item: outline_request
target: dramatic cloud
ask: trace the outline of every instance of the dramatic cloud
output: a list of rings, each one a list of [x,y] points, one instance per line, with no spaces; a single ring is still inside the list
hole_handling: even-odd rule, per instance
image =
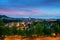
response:
[[[54,18],[59,18],[60,16],[60,0],[0,0],[0,14],[9,16],[14,17],[18,17],[16,16],[21,17],[27,17],[32,16],[30,17],[41,18],[39,17],[46,18],[51,18],[49,17]]]

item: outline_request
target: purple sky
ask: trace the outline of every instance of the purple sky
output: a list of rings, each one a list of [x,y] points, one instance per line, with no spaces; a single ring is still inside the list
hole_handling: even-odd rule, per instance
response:
[[[12,17],[18,18],[25,17],[23,18],[27,17],[40,18],[59,18],[60,20],[60,0],[0,0],[0,14],[2,15],[6,15]]]

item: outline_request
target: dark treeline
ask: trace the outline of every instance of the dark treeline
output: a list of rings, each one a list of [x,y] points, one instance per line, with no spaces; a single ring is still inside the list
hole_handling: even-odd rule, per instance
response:
[[[55,21],[49,21],[37,22],[32,22],[32,24],[28,25],[28,27],[23,29],[22,31],[21,27],[17,27],[15,26],[11,27],[7,26],[8,27],[3,26],[6,24],[3,20],[0,20],[0,38],[3,40],[4,37],[7,36],[12,35],[10,36],[14,35],[18,35],[23,36],[32,37],[33,35],[36,36],[57,36],[59,34],[60,36],[60,21],[59,20]],[[56,35],[51,34],[54,33]]]

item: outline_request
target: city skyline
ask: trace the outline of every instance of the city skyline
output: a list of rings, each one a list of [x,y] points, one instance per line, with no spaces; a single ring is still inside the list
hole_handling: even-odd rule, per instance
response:
[[[18,18],[22,18],[22,17],[26,18],[27,17],[40,18],[51,18],[60,19],[60,0],[0,0],[0,15],[6,15],[10,17]]]

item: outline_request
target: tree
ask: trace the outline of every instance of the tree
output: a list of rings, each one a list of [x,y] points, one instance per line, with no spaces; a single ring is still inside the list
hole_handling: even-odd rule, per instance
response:
[[[43,25],[42,24],[38,22],[35,26],[36,26],[36,33],[39,37],[39,35],[43,35]]]
[[[6,24],[2,21],[4,20],[0,20],[0,27],[5,25]]]
[[[31,28],[27,28],[25,31],[25,35],[29,37],[32,37],[33,31]]]
[[[13,35],[17,35],[17,28],[19,27],[14,26],[10,28],[12,29],[11,30]]]
[[[47,27],[49,26],[44,26],[44,27],[43,31],[44,35],[50,36],[51,34],[51,30]]]
[[[25,30],[21,30],[20,27],[18,31],[17,29],[17,34],[21,36],[25,36]]]
[[[1,40],[3,40],[4,37],[2,37],[3,34],[2,33],[4,29],[3,28],[5,24],[2,19],[1,21],[0,19],[0,36]]]
[[[4,40],[5,36],[10,35],[11,35],[12,32],[11,31],[9,27],[8,26],[6,27],[0,27],[0,34],[1,40]]]
[[[50,26],[51,26],[51,22],[49,22],[45,20],[43,21],[43,25],[44,29],[43,27],[43,32],[45,36],[50,36],[51,35],[51,31]]]
[[[51,32],[56,34],[56,36],[59,32],[60,33],[59,29],[60,31],[60,29],[59,25],[57,23],[53,23],[53,25],[51,27]]]
[[[3,35],[2,33],[3,31],[3,27],[0,27],[0,39],[3,40],[2,34]]]

